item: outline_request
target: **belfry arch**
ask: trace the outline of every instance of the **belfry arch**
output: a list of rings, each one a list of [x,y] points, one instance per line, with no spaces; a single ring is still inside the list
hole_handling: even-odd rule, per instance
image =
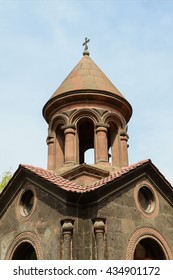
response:
[[[119,166],[120,164],[120,154],[119,152],[120,148],[119,131],[118,127],[116,123],[112,121],[111,121],[107,124],[109,124],[108,133],[108,141],[109,161],[111,165]]]
[[[62,129],[63,125],[63,123],[59,123],[56,128],[55,133],[56,137],[55,152],[55,158],[56,166],[56,170],[62,166],[63,166],[63,165],[65,161],[65,139],[64,130]]]
[[[81,119],[80,119],[77,125],[78,137],[77,141],[78,153],[78,158],[79,164],[86,163],[85,152],[90,149],[93,149],[95,152],[95,144],[94,125],[93,121],[89,118],[83,118]],[[92,158],[93,164],[95,161],[95,154],[93,160]]]
[[[128,137],[126,129],[127,125],[132,113],[132,109],[130,104],[94,62],[89,56],[89,52],[84,52],[83,57],[66,78],[45,105],[43,109],[43,115],[49,125],[48,146],[48,169],[66,178],[71,178],[75,181],[85,185],[87,180],[87,184],[105,176],[119,169],[128,165],[127,141]],[[90,150],[92,153],[91,160],[88,164],[86,154]],[[80,173],[87,174],[87,178]],[[94,172],[101,175],[95,176]],[[111,157],[109,160],[109,150]],[[83,176],[80,181],[79,176]],[[77,169],[79,173],[76,175]]]

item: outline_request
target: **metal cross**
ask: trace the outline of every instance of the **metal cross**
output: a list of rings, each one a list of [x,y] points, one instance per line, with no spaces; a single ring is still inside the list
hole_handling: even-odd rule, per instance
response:
[[[86,37],[85,40],[84,44],[83,42],[84,50],[84,51],[88,50],[88,46],[87,43],[91,40]]]

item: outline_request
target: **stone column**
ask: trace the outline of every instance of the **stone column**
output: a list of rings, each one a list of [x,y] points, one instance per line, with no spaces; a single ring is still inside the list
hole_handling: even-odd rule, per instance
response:
[[[100,260],[104,260],[104,241],[105,225],[105,219],[101,218],[96,218],[94,221],[94,230],[96,242],[97,255],[97,259]]]
[[[121,157],[122,167],[128,166],[128,150],[127,152],[128,147],[127,143],[128,139],[129,138],[127,133],[124,131],[123,130],[120,134],[121,146]]]
[[[73,229],[73,225],[74,221],[70,219],[66,219],[62,221],[62,226],[63,242],[63,252],[62,259],[64,260],[68,260],[72,259],[72,239]]]
[[[108,146],[107,131],[108,125],[104,124],[102,124],[98,123],[97,125],[96,123],[96,163],[109,164],[108,159]]]
[[[119,131],[114,131],[111,136],[112,137],[111,141],[112,139],[111,143],[112,141],[112,165],[117,167],[121,167],[121,163],[120,156],[121,153],[120,148],[120,144]]]
[[[76,155],[75,138],[75,133],[76,135],[75,126],[73,125],[67,125],[62,127],[64,129],[65,139],[65,164],[76,163]]]
[[[47,142],[48,148],[48,159],[47,166],[48,170],[54,170],[55,166],[55,138],[53,134],[51,135],[52,134],[48,135],[46,142]]]

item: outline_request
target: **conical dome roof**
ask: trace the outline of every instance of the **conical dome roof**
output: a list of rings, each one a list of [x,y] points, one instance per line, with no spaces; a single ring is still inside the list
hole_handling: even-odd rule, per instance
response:
[[[72,92],[70,91],[90,90],[105,91],[113,93],[123,98],[125,98],[123,96],[108,78],[100,69],[89,56],[90,55],[84,55],[77,65],[74,68],[54,93],[51,98],[53,98],[63,93]]]
[[[88,104],[93,104],[93,102],[98,102],[103,105],[104,104],[111,104],[119,110],[123,114],[126,121],[128,122],[131,116],[132,112],[132,108],[130,104],[120,92],[108,78],[94,62],[89,56],[89,52],[84,51],[82,59],[78,63],[54,93],[48,101],[43,108],[43,115],[47,122],[49,123],[51,119],[55,112],[59,110],[65,110],[64,106],[72,104]]]

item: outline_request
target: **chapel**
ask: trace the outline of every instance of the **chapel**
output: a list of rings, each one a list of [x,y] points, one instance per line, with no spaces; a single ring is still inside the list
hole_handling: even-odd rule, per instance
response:
[[[0,194],[0,260],[7,260],[144,260],[173,260],[173,190],[171,185],[150,159],[145,160],[129,165],[128,156],[128,124],[132,115],[132,109],[131,105],[91,58],[88,48],[89,39],[85,38],[83,55],[80,60],[43,107],[43,116],[48,125],[47,145],[48,151],[47,169],[25,164],[20,164],[10,181]]]

